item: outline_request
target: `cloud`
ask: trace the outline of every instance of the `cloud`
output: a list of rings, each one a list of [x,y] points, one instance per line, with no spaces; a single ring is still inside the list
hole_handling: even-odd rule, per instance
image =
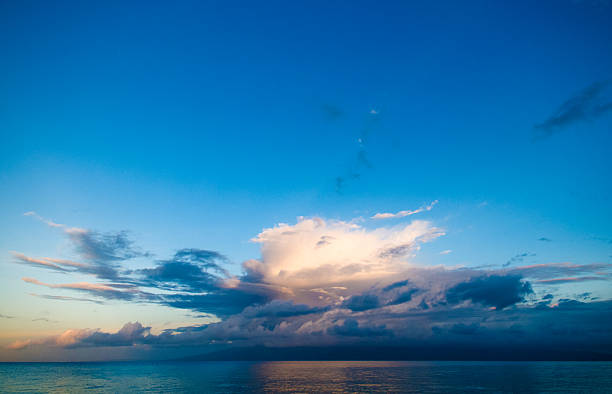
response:
[[[111,285],[99,284],[84,282],[61,284],[50,284],[42,282],[33,278],[25,277],[24,276],[23,281],[32,284],[57,289],[67,289],[83,291],[101,297],[108,299],[118,299],[129,300],[134,298],[134,291],[119,290]]]
[[[119,272],[118,267],[122,262],[139,257],[151,258],[151,254],[134,246],[134,242],[129,237],[127,231],[111,232],[103,233],[91,230],[59,224],[44,218],[30,210],[23,215],[31,216],[54,228],[60,228],[71,242],[77,253],[87,263],[80,263],[68,260],[47,258],[35,259],[19,253],[15,253],[17,260],[23,263],[43,265],[47,268],[59,271],[67,271],[66,266],[71,267],[73,272],[78,272],[93,275],[101,279],[108,279],[116,281],[122,281],[127,280]]]
[[[532,257],[537,255],[533,253],[524,252],[516,255],[511,258],[501,266],[503,267],[507,267],[515,263],[522,263],[526,257]]]
[[[344,116],[344,111],[340,108],[337,106],[329,104],[322,104],[321,109],[326,118],[331,121],[334,121]]]
[[[386,292],[399,288],[406,286],[411,282],[408,280],[403,280],[401,281],[395,282],[383,288],[383,291]]]
[[[591,237],[590,238],[590,239],[603,242],[605,243],[612,244],[612,239],[610,238],[595,236]]]
[[[0,313],[0,318],[5,319],[12,319],[15,317],[13,316],[7,315],[1,314]]]
[[[537,241],[548,242],[552,242],[552,240],[546,237],[541,237],[537,239],[539,240]]]
[[[296,316],[300,316],[323,312],[329,309],[327,308],[313,307],[303,304],[295,304],[291,301],[274,300],[264,305],[253,307],[249,307],[244,310],[243,315],[257,317],[267,317],[284,318]]]
[[[469,325],[461,324],[463,323],[459,323],[451,326],[449,332],[454,334],[465,335],[474,335],[478,333],[481,329],[480,325],[476,323],[473,323]]]
[[[370,134],[379,127],[380,121],[379,111],[371,110],[369,113],[364,125],[360,132],[358,139],[357,137],[358,150],[355,158],[351,164],[349,169],[346,174],[335,177],[336,192],[341,195],[346,186],[352,181],[360,179],[364,171],[373,167],[372,163],[368,157],[367,148],[369,141]]]
[[[37,345],[43,345],[55,347],[74,348],[78,347],[93,346],[113,347],[116,346],[130,346],[137,343],[144,343],[150,334],[150,327],[144,327],[138,322],[133,323],[127,323],[119,330],[115,333],[107,333],[103,332],[98,329],[75,329],[67,330],[59,335],[44,338],[29,340],[18,340],[8,345],[7,348],[15,350]]]
[[[602,95],[608,86],[608,81],[596,82],[587,87],[566,101],[548,118],[543,122],[534,126],[536,133],[536,138],[544,138],[552,135],[564,128],[579,122],[596,119],[612,111],[612,101],[609,101]]]
[[[342,306],[349,309],[353,311],[363,311],[380,307],[380,302],[377,296],[373,294],[365,294],[363,295],[356,295],[352,296],[344,302]]]
[[[220,288],[203,294],[181,293],[167,294],[155,296],[151,301],[155,301],[174,308],[186,309],[213,314],[217,316],[223,317],[241,312],[245,308],[252,305],[261,304],[272,299],[265,291],[258,292],[253,289],[241,287],[236,289],[224,289]]]
[[[90,302],[98,304],[104,304],[104,302],[99,300],[83,298],[73,297],[68,296],[48,295],[44,295],[33,293],[28,293],[32,296],[41,298],[54,300],[71,301],[75,301]]]
[[[340,221],[329,221],[319,218],[301,218],[295,225],[281,224],[272,228],[265,229],[252,241],[261,244],[261,259],[246,261],[243,265],[247,277],[256,278],[258,282],[265,283],[275,287],[284,294],[291,295],[293,299],[318,303],[338,301],[340,292],[345,296],[360,293],[374,281],[392,282],[402,272],[408,268],[408,260],[420,247],[422,243],[430,242],[445,233],[427,221],[414,221],[409,224],[388,228],[382,227],[369,230],[355,223]],[[319,243],[322,237],[334,240],[322,247]],[[312,292],[314,288],[326,290],[326,294]],[[347,290],[339,291],[331,287],[344,286]]]
[[[410,289],[399,294],[396,298],[386,304],[389,305],[397,305],[401,304],[406,303],[412,300],[413,295],[419,291],[419,289]]]
[[[346,309],[320,308],[276,300],[264,305],[249,307],[242,312],[215,323],[168,329],[157,335],[150,334],[150,328],[138,323],[129,323],[116,332],[103,332],[97,329],[68,330],[62,334],[45,338],[19,341],[8,346],[13,349],[41,346],[74,349],[88,347],[110,347],[144,345],[165,348],[201,349],[203,353],[214,349],[218,346],[238,346],[259,345],[279,347],[288,346],[336,346],[340,345],[423,346],[432,349],[442,346],[470,348],[494,346],[513,351],[519,346],[532,348],[541,353],[541,347],[564,347],[610,351],[609,334],[606,328],[612,324],[612,301],[586,303],[570,300],[561,300],[554,306],[528,305],[524,304],[513,308],[490,310],[468,304],[448,306],[441,304],[429,310],[414,308],[395,310],[384,307],[355,312]]]
[[[44,268],[64,273],[78,271],[88,267],[87,265],[69,260],[49,258],[48,257],[38,258],[34,258],[27,256],[22,253],[15,252],[11,252],[15,258],[16,262]]]
[[[525,296],[533,292],[529,283],[522,281],[521,277],[517,275],[487,275],[473,278],[466,282],[460,283],[450,288],[446,293],[446,299],[451,304],[456,304],[465,301],[470,301],[499,309],[507,307],[523,301]]]
[[[15,252],[11,252],[15,258],[17,262],[24,264],[41,267],[61,272],[67,272],[70,271],[46,259],[38,259],[29,257],[21,253]]]
[[[42,217],[35,212],[33,211],[28,211],[23,214],[24,216],[28,216],[33,217],[51,227],[60,228],[64,227],[64,225],[56,223],[51,220]]]
[[[38,318],[36,318],[32,319],[32,322],[43,321],[49,323],[58,323],[58,321],[52,320],[48,318],[42,317]]]
[[[133,247],[133,242],[128,238],[126,230],[114,233],[99,233],[94,231],[78,228],[70,228],[65,231],[75,245],[78,253],[88,260],[99,261],[118,261],[131,259],[135,257],[146,256],[147,254],[140,251]]]
[[[151,267],[125,271],[121,265],[135,247],[130,244],[125,250],[115,238],[107,242],[104,237],[92,236],[94,240],[111,246],[110,251],[93,256],[82,250],[77,250],[86,263],[48,258],[33,259],[22,254],[22,262],[48,270],[48,262],[69,271],[64,274],[83,273],[81,265],[92,266],[97,260],[112,261],[112,256],[120,256],[112,263],[121,280],[99,277],[100,283],[83,282],[50,284],[31,278],[23,278],[28,283],[53,289],[91,294],[93,299],[55,295],[31,295],[42,298],[67,301],[102,302],[106,300],[153,303],[203,313],[212,318],[210,323],[164,330],[156,336],[142,323],[129,323],[115,333],[95,329],[74,329],[51,337],[14,342],[9,347],[14,350],[30,347],[84,348],[140,346],[191,350],[200,347],[204,350],[217,346],[324,346],[357,345],[482,346],[486,344],[538,344],[564,345],[605,344],[610,337],[600,329],[610,322],[611,301],[599,302],[581,295],[569,296],[562,289],[565,283],[588,278],[608,278],[612,264],[553,263],[504,268],[477,268],[416,265],[414,257],[424,243],[432,242],[445,233],[430,222],[420,220],[389,226],[367,227],[360,222],[300,217],[295,224],[280,224],[263,230],[251,240],[261,246],[260,258],[244,261],[242,274],[232,275],[226,268],[229,260],[217,251],[192,248],[180,249],[168,258],[152,262]],[[579,335],[589,335],[589,342],[580,341]]]
[[[610,271],[612,270],[612,264],[608,263],[574,264],[575,263],[564,262],[566,263],[550,263],[529,265],[513,268],[507,271],[510,274],[521,275],[525,277],[533,279],[546,280],[570,276],[595,274],[600,275],[610,275]]]
[[[415,210],[406,210],[400,211],[396,213],[378,213],[372,216],[371,219],[379,220],[381,219],[400,218],[413,215],[419,213],[426,211],[431,211],[434,206],[438,203],[437,199],[429,204],[421,207]]]
[[[138,343],[142,343],[146,342],[147,338],[150,334],[150,327],[144,327],[141,323],[137,322],[132,323],[130,322],[125,324],[122,328],[115,333],[107,333],[96,330],[92,332],[87,332],[82,336],[77,336],[78,340],[71,343],[70,346],[124,346],[129,346]]]
[[[538,280],[537,283],[544,284],[551,284],[572,283],[590,281],[606,280],[610,280],[610,277],[600,276],[586,276],[582,277],[568,277],[562,278],[546,279]]]
[[[336,325],[328,329],[328,332],[333,335],[353,337],[367,337],[369,338],[381,336],[393,336],[393,331],[386,329],[386,325],[372,326],[360,326],[358,321],[351,319],[347,319],[340,325]]]
[[[218,287],[219,283],[230,276],[227,271],[221,264],[227,263],[226,257],[214,251],[195,249],[182,249],[177,251],[172,259],[158,262],[156,268],[141,269],[134,272],[144,278],[141,284],[147,285],[168,290],[194,291],[198,292],[209,291]]]

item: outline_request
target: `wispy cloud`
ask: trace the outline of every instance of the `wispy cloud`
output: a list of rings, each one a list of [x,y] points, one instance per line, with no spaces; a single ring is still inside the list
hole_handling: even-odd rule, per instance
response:
[[[58,224],[31,211],[23,215],[34,217],[53,228],[59,228],[68,237],[77,253],[86,263],[75,262],[70,260],[46,258],[36,259],[17,252],[13,253],[19,262],[34,265],[38,264],[47,268],[65,272],[72,271],[93,275],[99,278],[120,281],[126,280],[119,272],[118,267],[121,262],[140,257],[149,258],[151,254],[136,247],[128,235],[128,231],[110,232],[102,233],[97,231]],[[72,267],[69,270],[65,267]]]
[[[604,281],[611,280],[611,277],[603,276],[585,276],[581,277],[569,277],[539,280],[535,283],[547,284],[551,284],[572,283],[590,281]]]
[[[525,252],[516,255],[511,258],[503,264],[502,263],[502,267],[507,267],[513,264],[521,263],[528,257],[533,257],[537,255],[534,253]]]
[[[113,287],[113,285],[99,284],[87,282],[83,282],[60,284],[51,284],[45,283],[33,278],[25,277],[24,276],[23,281],[32,284],[57,289],[67,289],[83,291],[95,295],[109,299],[121,299],[128,300],[133,298],[134,291],[130,289],[126,290],[120,288],[123,286],[119,286],[119,288]]]
[[[90,302],[98,304],[104,304],[104,302],[99,300],[84,298],[66,296],[50,295],[43,294],[29,293],[29,295],[36,297],[53,300],[70,301],[75,301]]]
[[[356,142],[358,145],[358,150],[354,160],[350,165],[350,168],[347,174],[337,176],[335,179],[336,192],[341,194],[346,186],[351,182],[360,178],[365,170],[372,168],[373,166],[368,156],[367,149],[371,133],[379,127],[380,119],[380,111],[370,110],[364,126],[361,130]]]
[[[548,118],[543,122],[534,126],[536,138],[541,138],[548,137],[568,126],[581,122],[598,118],[612,111],[612,101],[602,96],[609,84],[609,81],[602,81],[593,83],[566,101]]]
[[[38,317],[40,318],[36,318],[32,319],[32,322],[38,322],[38,321],[50,323],[59,323],[58,321],[54,320],[44,317]]]
[[[33,217],[51,227],[59,228],[66,227],[62,224],[60,224],[56,223],[49,219],[47,219],[37,214],[37,213],[33,211],[29,211],[24,213],[24,216],[28,216]]]
[[[323,113],[328,120],[334,121],[344,116],[344,111],[339,107],[335,105],[329,104],[322,104],[321,109]]]
[[[68,272],[69,270],[43,258],[44,259],[38,259],[27,256],[21,253],[15,252],[11,252],[15,258],[17,262],[30,265],[41,267],[61,272]]]
[[[370,218],[377,220],[381,219],[400,218],[416,214],[427,211],[431,211],[438,202],[438,200],[435,200],[430,203],[419,208],[414,210],[406,210],[400,211],[396,213],[377,213]]]
[[[84,268],[88,265],[69,260],[44,257],[40,258],[35,258],[27,256],[22,253],[16,252],[11,252],[17,262],[20,263],[49,269],[65,273],[68,272],[72,272],[76,271],[80,268]]]
[[[599,274],[604,275],[609,275],[612,268],[612,264],[605,263],[578,264],[567,262],[563,263],[553,263],[535,264],[517,267],[509,269],[507,272],[522,275],[533,279],[548,280],[558,278],[562,278],[570,276]]]

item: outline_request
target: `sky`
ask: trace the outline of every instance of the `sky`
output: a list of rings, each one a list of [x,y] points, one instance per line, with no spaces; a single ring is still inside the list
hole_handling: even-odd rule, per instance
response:
[[[0,2],[0,269],[0,361],[166,359],[246,347],[421,346],[507,348],[519,346],[538,352],[556,349],[612,354],[612,181],[612,33],[610,1],[557,1],[317,2],[265,2],[258,4],[237,1],[127,2],[28,1]]]

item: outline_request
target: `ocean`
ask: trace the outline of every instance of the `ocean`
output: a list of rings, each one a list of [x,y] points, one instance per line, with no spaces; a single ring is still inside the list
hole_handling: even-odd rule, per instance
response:
[[[269,362],[216,362],[121,362],[99,363],[0,363],[0,392],[224,392],[319,392],[342,393],[348,392],[449,393],[472,392],[612,392],[612,362],[385,362],[381,361]]]

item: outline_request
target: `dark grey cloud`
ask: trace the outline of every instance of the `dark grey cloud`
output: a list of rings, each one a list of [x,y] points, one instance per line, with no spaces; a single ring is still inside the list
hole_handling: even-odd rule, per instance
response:
[[[612,111],[612,101],[604,97],[603,94],[609,85],[609,81],[600,81],[592,84],[581,91],[563,103],[551,116],[541,123],[534,126],[536,138],[544,138],[550,136],[568,126],[581,122],[595,119],[604,115]]]
[[[463,323],[460,323],[452,325],[449,331],[452,333],[462,335],[473,335],[477,334],[480,329],[481,328],[479,324],[475,323],[469,325],[461,324]]]
[[[32,319],[33,322],[40,321],[46,322],[49,323],[59,323],[58,321],[54,320],[44,317],[38,317],[40,318],[36,318]]]
[[[240,312],[247,306],[264,303],[272,299],[273,294],[264,287],[243,285],[238,288],[227,288],[224,283],[231,276],[223,266],[228,263],[227,258],[218,252],[193,248],[178,250],[172,259],[159,261],[155,268],[137,270],[130,272],[140,278],[137,282],[139,285],[181,293],[149,295],[146,301],[157,302],[176,308],[188,309],[201,312],[212,313],[218,316],[226,316]],[[258,279],[251,276],[239,278],[244,282],[252,281],[257,283]]]
[[[432,331],[435,335],[444,336],[449,334],[453,334],[463,336],[472,336],[476,335],[481,334],[483,330],[479,323],[463,324],[465,323],[454,323],[456,324],[447,325],[433,326]]]
[[[344,302],[342,306],[349,309],[353,311],[363,311],[371,309],[378,308],[381,304],[379,299],[377,295],[373,294],[365,294],[361,295],[356,295],[352,296]]]
[[[223,317],[241,312],[245,307],[257,304],[262,304],[271,299],[264,294],[250,293],[242,290],[232,289],[217,289],[204,294],[178,294],[160,295],[155,298],[156,301],[174,308],[188,309],[201,312],[211,313]]]
[[[90,335],[83,338],[74,344],[73,347],[80,346],[129,346],[140,343],[145,343],[150,334],[150,327],[144,327],[139,321],[134,323],[126,323],[120,330],[115,333],[106,333],[98,331],[94,332]]]
[[[391,291],[391,290],[406,286],[410,283],[409,280],[404,280],[396,282],[395,282],[383,288],[382,290],[385,292]]]
[[[605,243],[612,244],[612,239],[610,238],[602,237],[598,236],[594,236],[590,238],[590,239],[603,242]]]
[[[74,297],[66,296],[48,295],[44,294],[28,293],[32,296],[36,296],[35,297],[54,300],[69,301],[73,301],[90,302],[98,304],[104,304],[104,302],[99,300],[93,299]]]
[[[336,177],[335,180],[336,192],[341,194],[348,184],[353,181],[359,179],[366,170],[373,168],[373,165],[368,156],[367,149],[372,132],[379,128],[381,119],[379,113],[376,111],[370,111],[361,130],[357,139],[358,146],[359,148],[354,159],[350,164],[349,170],[344,174]]]
[[[246,308],[243,315],[259,318],[261,317],[272,318],[283,318],[320,313],[330,309],[327,307],[314,307],[303,304],[295,304],[291,301],[274,300],[262,306]]]
[[[574,283],[592,281],[607,281],[612,279],[612,277],[606,276],[584,276],[580,277],[572,277],[560,278],[548,279],[538,280],[537,283],[542,284],[548,284],[552,285],[566,283]]]
[[[75,247],[76,252],[90,264],[78,269],[81,272],[94,275],[102,279],[109,279],[117,281],[124,280],[119,270],[119,263],[138,257],[151,257],[150,253],[145,252],[134,246],[134,242],[129,237],[127,231],[101,233],[96,231],[74,228],[67,228],[65,232]]]
[[[334,121],[344,116],[344,111],[339,107],[335,105],[329,104],[324,104],[320,107],[326,119],[331,120],[329,121]]]
[[[88,229],[67,226],[42,217],[33,211],[24,213],[25,216],[31,216],[53,228],[60,229],[70,240],[76,252],[84,262],[78,262],[60,259],[46,258],[37,259],[14,252],[14,256],[18,262],[66,273],[75,272],[93,275],[101,279],[112,280],[118,282],[127,280],[119,271],[122,262],[139,257],[153,257],[150,253],[142,250],[134,245],[134,242],[130,239],[127,231],[109,232],[104,233]]]
[[[610,275],[612,268],[612,264],[608,263],[575,264],[571,263],[548,263],[546,264],[536,264],[513,268],[509,269],[507,272],[514,275],[520,275],[527,278],[533,279],[544,280],[578,276],[587,275],[594,276],[598,275],[605,276]]]
[[[262,304],[274,299],[274,292],[263,286],[258,286],[257,278],[243,276],[239,288],[226,288],[224,282],[231,277],[223,265],[228,263],[227,258],[218,252],[207,250],[189,248],[178,250],[171,259],[158,261],[155,267],[151,268],[120,272],[120,266],[105,265],[109,261],[94,260],[88,265],[74,266],[72,272],[89,273],[106,280],[103,284],[85,282],[61,284],[48,284],[32,278],[22,278],[26,282],[44,287],[67,289],[88,293],[99,299],[58,296],[32,295],[43,298],[70,301],[85,301],[101,303],[105,300],[120,300],[138,303],[156,303],[178,308],[224,316],[238,313],[248,306]],[[109,250],[113,249],[110,245],[120,244],[124,251],[115,253],[115,257],[120,260],[136,254],[129,240],[121,236],[107,238],[113,240],[105,247],[108,251],[95,258],[108,258]],[[101,269],[109,269],[110,275],[99,275]],[[97,237],[89,237],[88,244],[96,244],[90,240]],[[149,288],[153,291],[144,291],[140,288]],[[93,258],[87,253],[87,258]],[[166,291],[161,294],[158,290]],[[249,281],[255,282],[249,285]]]
[[[523,301],[525,296],[533,292],[529,283],[522,281],[522,277],[517,275],[485,275],[470,279],[469,281],[460,283],[447,290],[446,295],[446,300],[451,304],[456,304],[467,300],[487,306],[491,306],[500,309],[510,306]]]
[[[511,258],[502,265],[502,267],[507,267],[513,264],[522,263],[526,257],[532,257],[537,255],[533,253],[524,252],[516,255]]]
[[[397,297],[388,303],[386,304],[389,305],[397,305],[402,304],[408,302],[412,300],[414,294],[418,292],[418,289],[411,289],[400,293]]]
[[[142,269],[135,271],[135,274],[141,276],[143,285],[170,290],[176,290],[197,292],[210,291],[216,289],[222,280],[229,277],[228,271],[220,264],[227,263],[227,258],[215,251],[196,249],[182,249],[177,251],[172,259],[158,262],[156,268]]]
[[[143,252],[134,246],[134,242],[128,237],[128,232],[124,231],[104,233],[100,233],[95,231],[78,229],[67,229],[66,232],[74,244],[78,253],[85,259],[96,261],[121,261],[143,256],[148,256],[148,253]]]
[[[361,326],[357,320],[351,319],[347,319],[340,325],[336,325],[328,329],[328,333],[339,336],[358,337],[367,337],[369,338],[381,336],[393,336],[393,332],[387,329],[385,325],[371,326]]]
[[[385,258],[398,258],[404,256],[412,251],[415,246],[414,243],[406,243],[408,244],[400,245],[381,250],[378,257]]]
[[[322,236],[321,236],[319,241],[316,243],[316,247],[322,247],[331,244],[332,240],[336,239],[332,236],[328,236],[324,235]]]
[[[98,330],[74,330],[64,334],[60,342],[57,337],[27,344],[32,347],[38,344],[76,348],[129,346],[143,344],[156,347],[168,347],[205,352],[215,349],[211,344],[226,350],[248,346],[269,346],[278,349],[294,346],[367,346],[420,347],[423,352],[439,349],[463,349],[451,352],[454,359],[468,358],[475,347],[513,353],[517,348],[532,349],[533,354],[556,348],[601,352],[611,354],[612,348],[609,338],[612,321],[612,301],[590,302],[562,299],[554,306],[525,304],[495,311],[469,306],[440,306],[428,310],[410,309],[403,312],[389,312],[384,307],[354,313],[345,309],[328,309],[324,311],[315,311],[310,307],[274,301],[266,305],[246,308],[242,313],[230,316],[221,322],[168,329],[158,335],[151,334],[148,328],[139,323],[129,323],[116,333],[105,333]],[[450,358],[450,353],[442,351],[441,356]],[[538,355],[546,359],[551,353]],[[66,342],[66,336],[74,339]],[[304,313],[291,313],[298,310]]]

